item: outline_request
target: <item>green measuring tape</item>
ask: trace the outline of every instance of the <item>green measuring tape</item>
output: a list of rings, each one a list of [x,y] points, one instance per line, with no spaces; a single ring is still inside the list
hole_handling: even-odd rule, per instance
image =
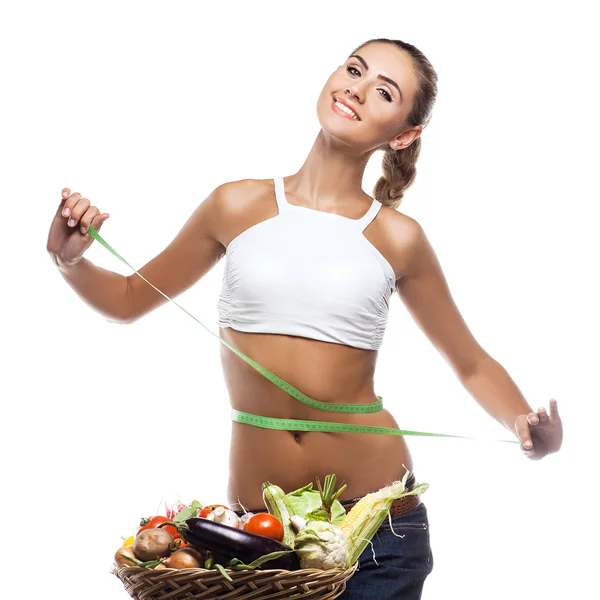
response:
[[[360,404],[326,403],[310,398],[294,387],[250,358],[204,325],[201,321],[155,286],[142,275],[101,237],[91,224],[88,230],[89,235],[130,268],[147,283],[164,297],[181,309],[238,356],[281,389],[296,399],[313,408],[331,412],[356,413],[372,413],[381,411],[383,407],[382,397],[377,396],[378,401],[372,403]],[[322,421],[311,421],[292,419],[281,419],[262,416],[244,412],[232,408],[231,416],[234,421],[268,429],[314,431],[343,432],[376,433],[381,434],[445,437],[514,443],[520,444],[519,440],[493,440],[485,438],[404,430],[393,428],[370,426],[363,426],[351,424]]]
[[[311,421],[291,419],[284,419],[265,417],[232,409],[232,418],[238,422],[270,429],[277,429],[311,431],[342,432],[370,433],[394,435],[405,435],[439,437],[446,437],[468,439],[478,439],[484,441],[495,441],[488,438],[480,438],[474,437],[405,430],[393,428],[372,426],[365,426],[342,423],[335,423],[324,421]],[[520,443],[514,440],[494,440],[499,442],[516,443]]]

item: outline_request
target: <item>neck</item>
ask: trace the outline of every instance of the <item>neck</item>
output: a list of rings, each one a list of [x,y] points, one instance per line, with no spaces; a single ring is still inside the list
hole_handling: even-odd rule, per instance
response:
[[[362,189],[362,181],[367,163],[374,150],[364,153],[360,153],[330,136],[321,129],[304,163],[299,171],[290,177],[286,185],[290,194],[301,200],[302,204],[318,210],[326,210],[350,215],[354,213],[359,216],[370,201]]]

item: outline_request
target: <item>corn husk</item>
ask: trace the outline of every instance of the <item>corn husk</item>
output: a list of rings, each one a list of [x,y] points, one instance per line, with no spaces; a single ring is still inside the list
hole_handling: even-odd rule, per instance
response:
[[[405,488],[409,474],[408,470],[402,480],[395,481],[375,492],[366,495],[355,505],[341,522],[339,526],[347,537],[349,550],[349,566],[353,565],[358,559],[375,534],[386,517],[388,517],[392,502],[396,499],[405,496],[422,494],[429,488],[429,484],[425,483],[417,484],[410,492]]]

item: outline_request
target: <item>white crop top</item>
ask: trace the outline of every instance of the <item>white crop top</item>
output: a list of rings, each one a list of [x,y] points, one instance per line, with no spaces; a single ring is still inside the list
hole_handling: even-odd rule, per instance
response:
[[[219,326],[242,331],[293,335],[365,349],[377,350],[381,345],[386,325],[390,298],[395,289],[395,273],[389,262],[367,239],[362,232],[375,217],[382,205],[375,198],[366,214],[358,220],[331,213],[289,204],[286,198],[283,177],[274,178],[278,214],[246,229],[231,241],[227,248],[222,288],[218,304]]]

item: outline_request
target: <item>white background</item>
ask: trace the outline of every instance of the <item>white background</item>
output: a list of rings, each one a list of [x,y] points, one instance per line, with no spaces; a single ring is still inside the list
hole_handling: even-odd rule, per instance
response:
[[[2,215],[2,434],[3,596],[99,600],[128,597],[118,579],[109,573],[114,552],[142,515],[154,513],[162,499],[225,502],[230,428],[228,400],[220,366],[218,341],[171,303],[130,327],[110,324],[80,301],[57,273],[45,250],[48,229],[64,186],[80,192],[111,216],[101,233],[131,263],[140,267],[166,246],[194,209],[219,183],[245,178],[265,178],[295,173],[301,166],[319,130],[315,103],[326,79],[357,45],[376,36],[410,41],[425,53],[439,73],[439,95],[430,126],[425,131],[417,178],[399,209],[422,223],[438,255],[458,307],[480,344],[507,369],[535,410],[556,397],[566,433],[562,451],[535,463],[523,457],[517,445],[430,438],[408,438],[419,480],[431,483],[426,495],[435,567],[425,586],[424,598],[488,599],[589,597],[599,531],[592,487],[597,485],[598,352],[597,231],[598,45],[589,2],[326,2],[229,2],[209,7],[201,2],[24,2],[3,4],[0,14]],[[469,395],[395,296],[376,374],[376,390],[404,429],[510,438]],[[215,332],[223,260],[179,301]],[[97,264],[125,274],[128,269],[96,243],[86,255]],[[375,154],[365,173],[364,188],[370,194],[380,173],[381,154]]]

